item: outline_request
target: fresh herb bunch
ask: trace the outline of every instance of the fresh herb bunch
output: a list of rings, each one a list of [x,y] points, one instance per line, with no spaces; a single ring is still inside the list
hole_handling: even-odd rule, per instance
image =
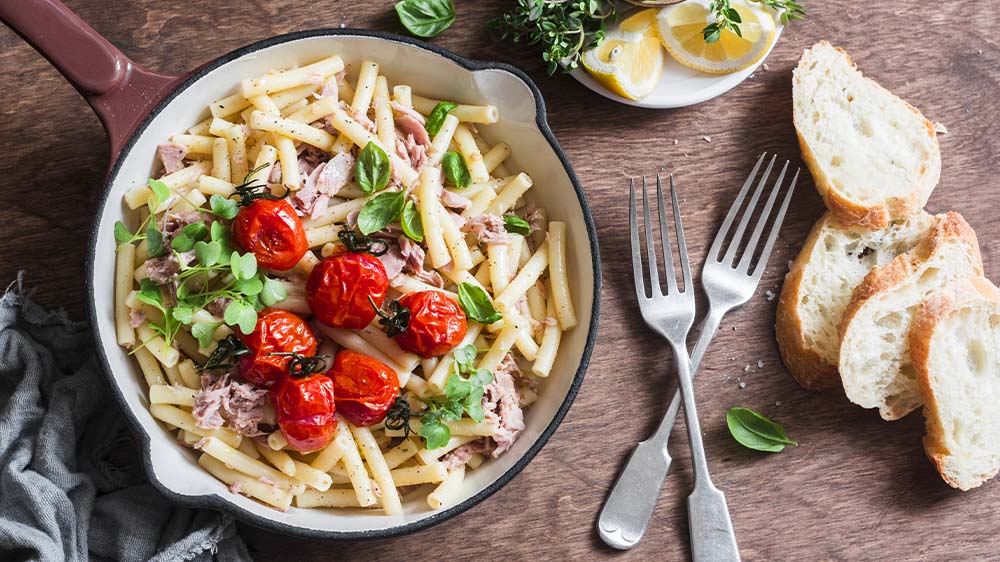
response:
[[[707,43],[712,43],[718,41],[722,31],[727,29],[742,37],[740,26],[742,22],[738,11],[731,7],[731,0],[711,0],[709,8],[717,20],[706,26],[703,31],[704,38]],[[782,25],[786,25],[793,20],[805,19],[806,13],[802,5],[794,0],[748,0],[779,12]]]
[[[567,72],[578,67],[582,52],[596,46],[604,39],[607,24],[614,21],[616,14],[614,3],[606,0],[516,0],[514,7],[489,23],[489,27],[499,31],[503,39],[518,42],[524,41],[529,45],[542,45],[542,59],[547,62],[550,76],[562,64]]]

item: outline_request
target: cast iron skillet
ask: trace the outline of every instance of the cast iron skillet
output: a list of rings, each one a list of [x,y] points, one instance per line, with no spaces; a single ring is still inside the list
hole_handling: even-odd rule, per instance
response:
[[[544,103],[536,86],[523,72],[509,65],[471,61],[433,45],[390,34],[349,29],[322,29],[286,34],[254,43],[220,57],[183,76],[169,76],[146,70],[140,67],[57,0],[0,0],[0,20],[10,27],[51,62],[90,104],[107,131],[110,145],[110,164],[100,208],[106,207],[110,190],[123,159],[142,135],[152,119],[181,93],[210,71],[226,63],[278,44],[319,36],[359,36],[405,43],[437,54],[470,71],[496,69],[511,73],[524,82],[533,94],[536,108],[536,124],[561,162],[575,190],[587,228],[593,267],[593,306],[586,342],[578,369],[565,398],[550,422],[525,454],[493,483],[461,503],[419,520],[388,528],[356,531],[339,531],[305,528],[288,524],[253,513],[215,494],[200,496],[181,495],[170,489],[157,479],[151,466],[150,439],[128,404],[113,376],[109,361],[98,340],[99,357],[108,385],[142,446],[144,468],[157,490],[179,503],[193,507],[210,507],[231,513],[251,524],[285,533],[303,536],[342,539],[375,538],[404,534],[431,526],[461,513],[490,496],[515,476],[531,461],[555,430],[567,412],[579,389],[596,339],[601,281],[599,254],[595,227],[582,190],[565,154],[554,138],[546,122]],[[88,252],[88,286],[91,324],[97,327],[96,292],[94,270],[99,220],[95,220]]]

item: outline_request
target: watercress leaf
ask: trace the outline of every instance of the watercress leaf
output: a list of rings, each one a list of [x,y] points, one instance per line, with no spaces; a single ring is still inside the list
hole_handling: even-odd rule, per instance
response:
[[[192,325],[191,334],[197,339],[200,348],[205,349],[211,344],[213,335],[222,322],[197,322]]]
[[[471,373],[469,378],[472,385],[479,387],[483,387],[492,382],[494,377],[492,372],[484,368],[478,368]]]
[[[433,38],[452,25],[455,19],[455,9],[451,0],[402,0],[394,5],[401,24],[413,35],[423,38]]]
[[[727,413],[726,418],[729,431],[736,441],[748,448],[766,452],[780,452],[788,445],[798,446],[797,442],[790,440],[781,426],[749,408],[733,407]]]
[[[287,290],[282,282],[269,278],[265,278],[263,284],[263,289],[260,295],[261,302],[266,306],[272,306],[286,299],[287,297]]]
[[[425,122],[425,128],[431,136],[437,135],[448,114],[459,105],[448,101],[441,101],[436,104]]]
[[[141,301],[156,307],[162,309],[162,294],[160,286],[151,280],[147,278],[140,281],[140,290],[137,294],[137,298]]]
[[[240,255],[237,251],[233,251],[230,257],[230,266],[234,277],[238,280],[244,280],[249,279],[256,275],[257,269],[257,263],[254,254],[250,253]]]
[[[146,233],[147,249],[150,257],[159,257],[164,254],[165,250],[162,233],[157,229],[155,225],[151,224],[147,227]]]
[[[209,230],[207,226],[200,222],[187,224],[182,230],[182,233],[186,235],[193,240],[202,240],[209,234]]]
[[[392,191],[378,194],[367,201],[361,209],[357,219],[357,225],[362,234],[368,235],[383,229],[398,218],[401,214],[406,201],[404,191]]]
[[[407,200],[404,206],[400,221],[401,227],[405,235],[416,242],[422,242],[424,238],[424,234],[421,216],[415,204],[412,200]]]
[[[194,310],[190,307],[186,306],[176,306],[171,309],[171,314],[175,320],[185,324],[189,324],[192,322]]]
[[[435,449],[443,447],[447,444],[451,436],[450,430],[447,425],[436,419],[423,421],[419,433],[420,436],[424,438],[428,449]]]
[[[261,293],[263,289],[263,284],[259,278],[257,276],[250,278],[237,280],[234,285],[234,290],[248,296],[255,296]]]
[[[458,374],[454,372],[447,380],[445,387],[445,396],[449,401],[456,400],[462,400],[468,395],[472,387],[472,386],[468,379],[464,379]]]
[[[362,191],[368,194],[384,189],[388,184],[391,174],[391,166],[389,157],[383,149],[373,142],[369,142],[361,152],[355,165],[355,180]]]
[[[209,201],[212,212],[224,219],[231,220],[238,214],[239,206],[235,200],[229,199],[217,194],[213,194]],[[213,228],[213,239],[215,239],[214,232],[215,232]]]
[[[220,243],[216,241],[209,242],[199,241],[194,246],[195,256],[200,264],[207,267],[217,263],[222,254],[222,248]]]
[[[458,348],[454,350],[455,363],[461,373],[466,373],[472,371],[477,354],[477,350],[475,345],[470,344]]]
[[[244,334],[248,334],[252,333],[256,325],[257,317],[257,313],[254,307],[242,301],[234,300],[226,308],[224,312],[224,320],[227,325],[234,326],[238,326],[239,330]]]
[[[525,236],[531,235],[531,226],[527,221],[516,215],[510,214],[504,216],[505,228],[508,232]]]
[[[196,242],[184,233],[182,232],[175,236],[171,242],[171,247],[179,252],[186,252],[192,249]]]
[[[442,156],[442,166],[446,179],[452,184],[459,188],[464,188],[469,186],[472,182],[471,176],[461,155],[456,152],[448,151]]]
[[[210,230],[210,236],[212,241],[217,241],[221,243],[224,239],[228,239],[230,232],[226,225],[218,221],[214,221],[211,225]]]
[[[134,239],[132,234],[122,221],[116,221],[114,225],[114,237],[119,244],[125,244],[129,243]]]
[[[482,387],[474,387],[463,402],[465,412],[476,422],[482,422],[485,418],[485,413],[482,404],[483,394],[484,392]]]
[[[190,291],[186,283],[180,282],[176,289],[176,295],[178,302],[184,302],[189,295]]]
[[[163,203],[169,199],[170,195],[170,189],[164,182],[154,179],[150,179],[148,183],[153,195],[153,205],[152,210],[158,209]]]
[[[489,297],[481,287],[470,283],[463,282],[458,287],[459,302],[467,317],[471,320],[485,324],[491,324],[502,319],[502,314],[495,309]]]
[[[462,418],[464,410],[464,406],[461,400],[453,400],[451,401],[447,401],[442,407],[440,411],[440,419],[448,421],[456,421]]]

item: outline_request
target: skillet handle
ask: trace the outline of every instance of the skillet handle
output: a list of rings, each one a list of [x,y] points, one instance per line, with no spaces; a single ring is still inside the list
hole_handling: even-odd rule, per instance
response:
[[[76,88],[97,114],[108,134],[113,162],[140,121],[182,78],[145,71],[58,0],[0,0],[0,20],[12,29],[44,56]]]

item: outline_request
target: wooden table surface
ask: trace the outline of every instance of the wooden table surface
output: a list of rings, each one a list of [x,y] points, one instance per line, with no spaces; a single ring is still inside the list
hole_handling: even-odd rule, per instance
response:
[[[567,76],[546,77],[540,58],[529,50],[495,40],[483,27],[511,1],[459,2],[456,24],[433,42],[468,57],[509,62],[527,71],[538,83],[548,102],[550,123],[580,177],[595,216],[604,263],[603,312],[598,340],[583,388],[565,421],[535,461],[501,491],[461,516],[414,535],[366,543],[307,542],[244,526],[240,530],[257,560],[392,560],[442,558],[461,560],[682,560],[688,556],[685,499],[692,481],[685,436],[675,431],[673,466],[645,541],[628,553],[605,548],[594,532],[595,516],[628,451],[652,430],[675,386],[664,346],[637,319],[628,254],[624,175],[664,168],[677,175],[692,258],[697,264],[757,153],[773,150],[797,163],[799,152],[791,121],[791,72],[802,50],[822,38],[848,49],[863,70],[949,128],[941,138],[944,172],[927,208],[932,211],[960,210],[978,232],[988,275],[1000,272],[1000,189],[1000,120],[995,103],[1000,91],[1000,55],[994,34],[1000,16],[973,1],[928,4],[918,0],[866,3],[842,0],[807,3],[811,17],[789,28],[761,71],[729,94],[695,107],[661,112],[617,105],[583,88]],[[937,476],[922,452],[923,421],[918,413],[892,424],[851,405],[837,392],[818,394],[797,388],[779,361],[773,331],[775,303],[763,291],[778,291],[787,266],[823,208],[807,174],[798,191],[759,294],[727,319],[704,360],[697,386],[707,450],[717,485],[727,493],[744,560],[774,561],[941,560],[1000,560],[1000,537],[996,531],[1000,482],[964,494],[947,487]],[[43,59],[7,29],[0,29],[0,107],[5,148],[0,153],[5,189],[0,190],[0,228],[6,243],[0,262],[0,282],[23,268],[39,302],[84,318],[84,259],[87,237],[108,157],[105,134],[84,102]],[[250,41],[293,30],[339,26],[400,31],[389,2],[272,0],[163,2],[154,0],[69,1],[70,7],[143,66],[176,74]],[[724,412],[734,405],[751,407],[782,423],[800,446],[772,456],[743,449],[728,436]]]

